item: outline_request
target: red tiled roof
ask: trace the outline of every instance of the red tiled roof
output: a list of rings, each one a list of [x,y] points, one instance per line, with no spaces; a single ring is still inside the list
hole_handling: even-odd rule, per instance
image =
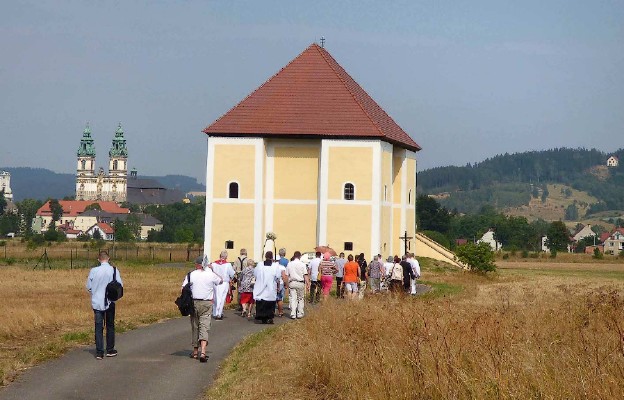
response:
[[[608,239],[611,235],[611,233],[607,232],[603,232],[600,236],[600,242],[603,242]]]
[[[346,138],[378,138],[416,152],[422,148],[404,131],[394,121],[350,76],[325,49],[313,44],[252,93],[203,131],[210,136],[289,136]]]
[[[92,201],[74,200],[70,201],[64,200],[58,200],[63,210],[63,217],[74,217],[84,212],[86,207],[97,202],[103,211],[115,214],[126,214],[130,212],[130,210],[119,206],[115,202],[109,201]],[[40,216],[51,215],[51,213],[49,201],[37,210],[36,215]]]
[[[112,226],[107,223],[99,223],[97,224],[102,231],[107,234],[113,234],[114,232],[114,228],[113,230]]]

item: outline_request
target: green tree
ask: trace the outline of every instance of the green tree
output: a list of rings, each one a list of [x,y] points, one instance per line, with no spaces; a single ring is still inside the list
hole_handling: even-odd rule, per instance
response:
[[[58,200],[56,199],[50,199],[49,201],[49,205],[52,215],[52,221],[59,221],[61,218],[63,214],[63,209]]]
[[[102,210],[102,209],[99,203],[96,202],[91,204],[86,207],[85,206],[85,211],[92,210]]]
[[[4,211],[7,205],[7,202],[5,198],[4,190],[3,188],[0,192],[0,216],[4,214]]]
[[[544,184],[542,188],[541,202],[544,203],[545,203],[548,197],[549,193],[547,186],[547,185]]]
[[[125,222],[120,219],[116,219],[113,223],[114,230],[115,240],[119,242],[130,242],[135,240],[136,238],[129,228]]]
[[[451,215],[447,209],[443,207],[434,199],[426,195],[422,195],[417,198],[416,205],[416,211],[418,222],[418,228],[422,231],[436,231],[445,234],[449,231],[450,227]]]
[[[18,207],[18,213],[20,220],[20,233],[29,239],[32,233],[32,222],[36,215],[37,210],[44,204],[40,200],[30,199],[25,199],[15,205]]]
[[[433,231],[422,231],[423,234],[432,240],[436,242],[446,248],[449,249],[451,248],[449,239],[446,236],[439,232]]]
[[[99,230],[97,230],[97,229],[93,231],[92,238],[95,240],[101,240],[102,238],[102,236]]]
[[[457,248],[456,253],[458,260],[467,265],[472,271],[484,273],[488,272],[495,271],[496,267],[494,263],[494,253],[488,243],[481,243],[475,244],[470,242],[465,245]]]
[[[578,210],[578,208],[575,203],[569,205],[568,206],[565,211],[565,219],[569,221],[574,221],[578,220],[579,215]]]
[[[555,221],[550,224],[547,234],[546,246],[552,251],[558,252],[559,251],[566,251],[567,247],[570,243],[570,238],[568,229],[562,221]]]

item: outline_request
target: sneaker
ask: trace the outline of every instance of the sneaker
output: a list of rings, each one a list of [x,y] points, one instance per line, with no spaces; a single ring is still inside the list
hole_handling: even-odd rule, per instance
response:
[[[106,353],[106,357],[114,357],[118,355],[118,354],[117,350],[114,350],[110,351]]]
[[[294,320],[295,318],[296,320],[296,316],[292,315],[294,316],[289,317]]]
[[[100,352],[96,353],[96,359],[98,360],[102,360],[104,356],[104,353],[98,353]]]

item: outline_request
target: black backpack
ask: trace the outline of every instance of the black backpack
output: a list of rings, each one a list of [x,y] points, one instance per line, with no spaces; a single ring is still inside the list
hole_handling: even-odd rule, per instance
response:
[[[192,285],[190,279],[190,271],[187,275],[187,281],[186,285],[182,289],[182,291],[179,297],[175,300],[175,304],[177,305],[182,316],[186,316],[190,315],[193,311],[194,307],[193,302],[193,298],[191,288]]]
[[[117,281],[116,276],[116,267],[112,267],[114,268],[113,280],[106,285],[106,298],[110,301],[116,301],[123,297],[123,286]]]

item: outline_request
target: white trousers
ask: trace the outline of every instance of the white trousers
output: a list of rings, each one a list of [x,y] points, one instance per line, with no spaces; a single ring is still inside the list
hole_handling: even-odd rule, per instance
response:
[[[305,291],[305,284],[302,282],[289,282],[289,298],[290,302],[291,318],[302,318],[304,315]]]
[[[227,294],[229,287],[229,282],[223,282],[222,284],[215,286],[213,316],[220,316],[223,314],[223,310],[226,299]]]
[[[416,279],[411,279],[411,294],[414,295],[416,294],[416,281],[417,283]]]

